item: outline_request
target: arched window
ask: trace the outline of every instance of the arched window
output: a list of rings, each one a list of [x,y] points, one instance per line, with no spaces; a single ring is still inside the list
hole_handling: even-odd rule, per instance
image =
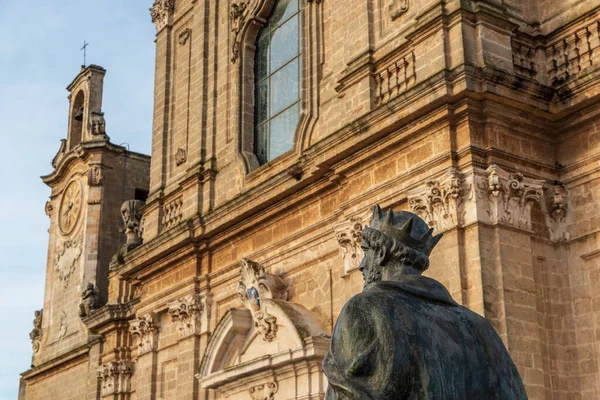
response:
[[[77,145],[81,142],[82,136],[83,125],[84,109],[84,101],[85,97],[83,91],[79,91],[75,97],[71,111],[70,131],[69,140],[69,150],[73,149]]]
[[[301,62],[300,39],[300,13],[299,0],[278,0],[275,4],[271,15],[259,33],[256,43],[255,68],[254,150],[259,162],[263,164],[292,149],[295,131],[298,124],[300,112],[300,80]]]

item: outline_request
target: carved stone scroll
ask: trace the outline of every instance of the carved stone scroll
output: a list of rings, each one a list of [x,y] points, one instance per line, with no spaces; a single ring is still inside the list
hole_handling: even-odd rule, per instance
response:
[[[364,228],[368,226],[370,214],[367,216],[354,216],[343,222],[334,226],[335,238],[338,243],[339,244],[344,262],[344,270],[346,274],[359,268],[362,258],[363,260],[364,254],[361,245],[361,235]]]
[[[482,204],[484,209],[484,213],[488,223],[495,224],[501,224],[528,231],[532,230],[531,210],[535,203],[540,203],[543,193],[542,185],[544,181],[524,177],[521,173],[508,173],[496,165],[492,165],[486,170],[487,178],[477,184],[477,193],[478,199],[483,200]]]
[[[101,384],[101,397],[110,396],[117,394],[125,394],[130,392],[131,388],[131,378],[133,370],[133,363],[129,361],[112,361],[101,366],[97,374]]]
[[[270,382],[255,386],[249,389],[250,395],[253,400],[272,400],[275,398],[275,394],[278,390],[278,384],[275,382]]]
[[[32,344],[33,353],[38,353],[40,349],[42,337],[42,327],[43,309],[34,312],[33,329],[29,334]]]
[[[155,23],[157,33],[163,29],[166,26],[170,24],[175,6],[175,0],[155,0],[152,7],[148,10],[150,10],[152,22]]]
[[[201,316],[203,309],[199,294],[192,294],[168,303],[168,312],[173,322],[177,328],[178,335],[181,338],[200,333],[201,321]]]
[[[158,339],[159,325],[156,314],[153,313],[149,313],[130,322],[130,333],[138,339],[138,356],[157,349],[158,343]]]
[[[463,198],[464,194],[463,181],[457,169],[453,169],[439,180],[429,180],[422,186],[415,189],[408,194],[408,200],[411,211],[421,217],[430,227],[434,228],[435,233],[440,233],[455,227],[463,223]]]
[[[277,322],[276,318],[268,313],[263,306],[261,300],[266,299],[282,300],[286,301],[288,297],[288,293],[282,280],[279,276],[266,273],[261,264],[243,258],[240,262],[241,267],[240,272],[241,277],[238,287],[238,292],[242,301],[247,309],[251,312],[255,326],[258,332],[264,340],[269,342],[275,339],[277,331]]]

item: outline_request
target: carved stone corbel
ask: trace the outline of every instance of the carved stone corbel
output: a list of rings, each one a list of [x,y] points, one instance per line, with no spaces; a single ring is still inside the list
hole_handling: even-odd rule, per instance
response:
[[[172,23],[172,18],[175,6],[175,0],[155,0],[152,7],[148,10],[150,10],[152,22],[156,24],[156,31],[157,33],[162,30],[166,26]]]
[[[130,392],[131,388],[131,378],[133,371],[133,363],[129,361],[112,361],[101,366],[97,374],[101,384],[101,397],[110,396],[117,394],[125,394]]]
[[[435,233],[443,232],[463,224],[463,197],[465,192],[462,178],[459,172],[453,168],[445,176],[438,180],[429,180],[423,185],[411,191],[408,195],[408,202],[412,212],[418,215],[433,228]]]
[[[560,182],[556,182],[548,191],[546,197],[546,218],[550,235],[550,239],[554,242],[567,242],[570,238],[570,234],[567,230],[568,226],[567,218],[568,212],[568,204],[569,194],[566,188]]]
[[[524,177],[522,173],[508,173],[496,165],[491,165],[486,171],[487,178],[483,179],[477,186],[477,195],[484,209],[483,215],[489,224],[501,224],[528,231],[532,230],[531,210],[536,203],[540,204],[543,193],[543,181]]]
[[[38,353],[40,349],[42,337],[42,326],[43,308],[34,312],[33,329],[29,334],[32,344],[33,353]]]
[[[172,321],[176,327],[179,337],[181,338],[200,333],[201,319],[203,308],[199,294],[192,294],[178,299],[167,304],[168,312],[171,317]]]
[[[263,266],[250,260],[242,259],[240,262],[240,273],[241,277],[238,287],[238,292],[242,301],[247,309],[251,312],[254,321],[255,327],[260,335],[265,341],[269,342],[275,339],[277,332],[277,319],[265,310],[262,300],[265,299],[282,300],[286,301],[288,297],[288,293],[282,280],[279,276],[266,273]]]
[[[138,343],[138,356],[157,349],[158,343],[159,323],[155,313],[149,313],[130,322],[130,326],[129,330],[133,337],[137,337]]]

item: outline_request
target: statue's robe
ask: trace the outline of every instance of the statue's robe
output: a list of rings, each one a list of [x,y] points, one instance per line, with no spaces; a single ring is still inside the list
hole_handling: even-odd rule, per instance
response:
[[[528,399],[521,379],[502,341],[486,319],[453,301],[450,295],[441,283],[423,276],[405,276],[399,281],[383,281],[371,283],[359,294],[353,297],[343,308],[334,329],[330,349],[323,361],[323,368],[329,382],[326,400],[341,399],[364,400],[368,399],[419,400],[520,400]]]

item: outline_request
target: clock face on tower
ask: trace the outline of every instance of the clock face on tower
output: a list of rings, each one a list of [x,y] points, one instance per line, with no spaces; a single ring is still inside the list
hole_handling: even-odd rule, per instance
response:
[[[76,181],[71,181],[68,185],[63,195],[59,212],[59,227],[63,235],[69,235],[73,230],[78,220],[81,209],[82,196],[80,183]]]

